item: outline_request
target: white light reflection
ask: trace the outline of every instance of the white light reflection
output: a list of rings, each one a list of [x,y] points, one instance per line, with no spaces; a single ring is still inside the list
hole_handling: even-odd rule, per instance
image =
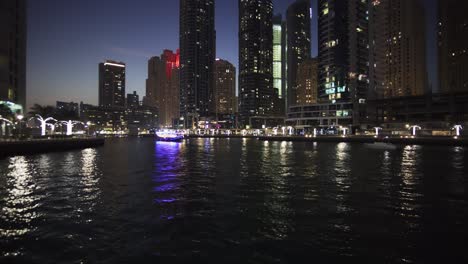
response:
[[[90,148],[91,149],[86,149],[81,152],[82,155],[81,160],[82,164],[81,173],[82,174],[81,183],[83,186],[83,192],[87,194],[85,198],[89,200],[95,201],[99,195],[99,191],[98,184],[100,180],[98,171],[97,166],[97,150]]]
[[[419,146],[407,146],[403,149],[402,156],[400,175],[402,180],[402,184],[399,191],[400,201],[399,207],[401,216],[409,218],[414,218],[419,216],[416,212],[418,202],[416,201],[423,195],[417,191],[417,185],[421,180],[417,174],[418,168],[418,161],[420,158],[418,154],[421,147]]]
[[[0,216],[3,222],[10,223],[5,225],[10,227],[10,229],[0,229],[0,238],[7,238],[18,237],[26,234],[33,230],[31,222],[40,216],[34,209],[40,205],[39,200],[41,198],[34,194],[37,187],[31,174],[29,169],[28,162],[24,156],[10,158],[10,163],[6,177],[5,196],[5,203],[0,210]]]
[[[350,210],[346,204],[345,204],[347,192],[351,185],[349,177],[350,177],[350,168],[351,164],[350,159],[350,145],[347,143],[340,143],[336,145],[336,150],[335,169],[336,175],[335,180],[337,189],[336,198],[337,203],[336,208],[337,212],[344,213]],[[350,227],[348,225],[342,225],[343,231]]]

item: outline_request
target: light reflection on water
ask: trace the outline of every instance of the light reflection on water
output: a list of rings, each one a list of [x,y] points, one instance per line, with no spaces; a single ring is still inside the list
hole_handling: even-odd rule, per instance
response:
[[[6,176],[6,188],[2,192],[4,197],[2,202],[1,213],[2,222],[10,223],[8,226],[14,226],[12,229],[5,226],[0,227],[0,239],[7,238],[13,238],[25,235],[33,229],[31,222],[40,216],[39,214],[33,210],[39,205],[39,197],[34,194],[34,189],[37,188],[35,181],[29,171],[28,162],[24,156],[10,158],[9,161],[8,172]]]
[[[440,256],[463,257],[463,240],[468,234],[467,174],[465,149],[457,147],[400,146],[396,147],[350,144],[271,142],[246,139],[191,139],[181,143],[155,142],[150,139],[113,140],[103,148],[5,159],[0,161],[0,262],[30,262],[33,256],[37,262],[92,262],[115,263],[124,258],[130,262],[162,261],[211,262],[215,259],[230,263],[248,261],[263,263],[300,263],[304,259],[333,262],[347,260],[393,263],[402,262],[430,262],[432,258],[420,252],[434,252]],[[40,245],[54,245],[46,248]]]

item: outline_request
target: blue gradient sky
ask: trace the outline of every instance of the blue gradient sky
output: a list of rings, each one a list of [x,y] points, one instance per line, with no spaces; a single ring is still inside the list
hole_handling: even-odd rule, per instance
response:
[[[56,100],[82,102],[97,104],[98,98],[98,63],[106,59],[112,59],[125,62],[127,66],[127,94],[135,90],[142,97],[145,91],[145,80],[147,76],[147,61],[150,57],[161,54],[163,49],[178,49],[179,13],[179,4],[178,0],[69,0],[29,0],[28,20],[28,65],[27,69],[28,105],[35,103],[46,104],[55,104]],[[228,60],[237,66],[238,62],[238,16],[237,0],[218,0],[216,5],[217,57]],[[294,0],[274,0],[275,13],[283,13]],[[316,20],[313,24],[313,56],[317,56],[316,41]],[[312,0],[314,7],[317,0]]]

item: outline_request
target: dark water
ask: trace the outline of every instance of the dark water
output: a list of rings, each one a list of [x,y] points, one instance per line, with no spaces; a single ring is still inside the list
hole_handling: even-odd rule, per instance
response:
[[[227,263],[460,263],[468,261],[468,212],[467,149],[456,147],[403,146],[396,148],[356,144],[326,144],[271,142],[235,139],[192,139],[183,143],[154,142],[149,139],[124,139],[110,141],[104,148],[24,157],[15,157],[0,161],[0,263]]]

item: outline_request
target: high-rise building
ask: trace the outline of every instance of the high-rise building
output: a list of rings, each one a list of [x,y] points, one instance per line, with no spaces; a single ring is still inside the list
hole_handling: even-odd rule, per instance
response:
[[[296,93],[296,98],[295,105],[309,105],[317,103],[318,81],[318,59],[307,59],[300,64],[297,71],[297,78],[296,82],[297,86]]]
[[[217,118],[219,115],[228,114],[232,115],[236,113],[237,109],[236,102],[236,68],[229,62],[225,60],[220,59],[216,59],[214,72],[215,76],[215,89],[214,93],[215,103],[215,111]]]
[[[323,103],[335,104],[339,102],[352,104],[353,108],[352,115],[353,125],[358,125],[360,119],[365,117],[365,105],[367,98],[369,87],[368,74],[369,76],[369,22],[368,18],[369,0],[350,0],[346,1],[338,0],[319,0],[319,23],[318,27],[319,43],[319,90],[318,94],[319,100]]]
[[[369,12],[370,26],[370,86],[370,92],[377,97],[386,98],[424,95],[427,91],[426,46],[426,37],[425,30],[426,28],[424,8],[419,0],[372,0],[370,6]]]
[[[239,0],[239,86],[240,114],[244,125],[250,125],[252,117],[257,117],[268,116],[272,114],[274,105],[273,98],[274,94],[273,83],[273,29],[272,19],[273,5],[271,0]]]
[[[160,63],[160,58],[156,56],[151,58],[150,58],[148,62],[148,76],[146,80],[146,91],[143,104],[146,106],[152,107],[156,107],[156,96],[157,82],[159,78],[160,71],[158,71],[158,66]]]
[[[139,96],[135,90],[132,94],[127,94],[127,108],[131,108],[130,109],[134,108],[138,108],[140,105],[139,100]]]
[[[1,1],[0,4],[0,88],[0,101],[4,101],[20,105],[24,108],[26,105],[26,42],[27,38],[26,23],[26,0],[16,0],[14,1]]]
[[[286,51],[286,22],[282,20],[282,15],[278,14],[273,17],[273,88],[278,90],[278,97],[282,99],[286,97],[286,89],[287,85],[286,80],[287,80],[286,76],[287,72],[286,71],[287,67],[286,64],[287,60]]]
[[[368,8],[368,0],[351,0],[347,1],[335,0],[319,0],[319,96],[320,100],[331,103],[342,101],[349,101],[355,103],[361,101],[366,98],[368,87],[368,65],[369,61],[368,40],[368,22],[367,18]]]
[[[153,102],[155,107],[157,107],[159,111],[159,116],[160,126],[165,127],[172,127],[174,123],[173,120],[179,118],[180,102],[179,98],[180,94],[180,88],[179,90],[180,80],[179,76],[180,72],[180,53],[178,49],[176,53],[170,50],[164,50],[160,57],[154,57],[149,60],[148,66],[147,93],[148,101]]]
[[[125,107],[125,103],[126,67],[125,63],[108,60],[105,62],[99,64],[99,106],[104,107]]]
[[[439,26],[438,41],[439,67],[440,91],[444,93],[468,91],[468,15],[468,1],[462,0],[438,0],[439,19],[438,26]]]
[[[287,105],[289,106],[294,104],[296,100],[297,78],[297,71],[300,64],[304,61],[310,58],[311,54],[311,7],[310,0],[297,0],[287,8],[287,18],[286,22],[287,26],[287,84],[288,89],[287,94],[288,94]]]
[[[180,114],[184,119],[187,127],[193,127],[200,118],[208,118],[213,115],[214,110],[213,97],[214,77],[213,75],[216,52],[215,11],[215,4],[214,0],[180,0],[180,61],[181,65],[180,72]]]

